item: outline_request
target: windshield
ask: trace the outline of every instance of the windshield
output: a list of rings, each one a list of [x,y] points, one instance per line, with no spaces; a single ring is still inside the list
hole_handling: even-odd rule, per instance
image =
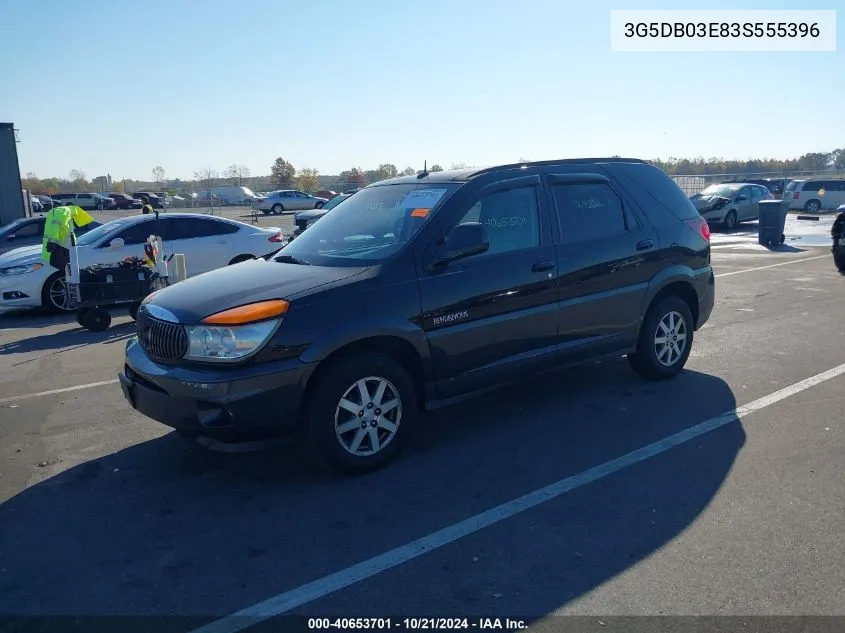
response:
[[[325,215],[320,221],[279,252],[314,265],[369,265],[385,260],[399,251],[425,224],[437,209],[460,185],[455,183],[403,184],[376,186],[363,189],[348,198],[332,212]]]
[[[712,185],[706,188],[701,192],[701,196],[707,197],[711,196],[730,197],[740,189],[741,185],[723,185]]]
[[[118,230],[124,227],[129,223],[130,219],[123,219],[106,223],[87,232],[78,238],[76,243],[80,246],[86,246],[91,245],[97,242],[102,238],[113,233]]]
[[[322,209],[327,210],[331,209],[335,207],[343,201],[349,198],[351,194],[342,194],[332,198],[323,205]]]

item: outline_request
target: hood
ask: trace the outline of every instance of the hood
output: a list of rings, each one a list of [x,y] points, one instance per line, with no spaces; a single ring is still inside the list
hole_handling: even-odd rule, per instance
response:
[[[41,245],[30,246],[17,248],[0,255],[0,268],[5,268],[33,263],[41,260]]]
[[[689,198],[698,211],[721,208],[731,200],[721,196],[703,196],[700,194],[697,194]]]
[[[314,219],[319,218],[326,214],[330,210],[318,209],[314,209],[299,213],[295,215],[295,221],[304,220],[308,221]]]
[[[187,279],[156,293],[149,303],[168,310],[183,323],[194,324],[213,313],[253,302],[274,299],[293,300],[297,295],[334,282],[349,280],[367,270],[367,267],[351,267],[335,268],[285,263],[256,259],[225,267]]]

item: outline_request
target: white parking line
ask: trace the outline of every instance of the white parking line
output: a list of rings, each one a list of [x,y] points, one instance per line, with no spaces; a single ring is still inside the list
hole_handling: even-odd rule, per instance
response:
[[[194,630],[190,633],[234,633],[350,586],[470,535],[490,526],[645,460],[733,422],[742,416],[757,411],[845,373],[845,363],[799,382],[617,458],[551,484],[382,554],[304,585],[295,588]]]
[[[118,382],[118,378],[109,380],[68,387],[56,389],[10,397],[0,398],[0,405],[11,403],[33,398],[84,389],[96,387],[111,384]]]
[[[827,255],[817,256],[787,261],[774,264],[751,268],[728,272],[714,275],[718,278],[734,275],[762,270],[809,261],[820,259],[829,256]]]

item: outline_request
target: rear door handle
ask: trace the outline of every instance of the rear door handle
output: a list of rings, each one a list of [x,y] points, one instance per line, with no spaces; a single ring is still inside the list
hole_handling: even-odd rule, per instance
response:
[[[647,250],[653,247],[655,245],[651,239],[644,239],[637,243],[636,248],[637,251]]]
[[[532,265],[532,272],[539,272],[549,270],[555,267],[555,262],[551,260],[539,260]]]

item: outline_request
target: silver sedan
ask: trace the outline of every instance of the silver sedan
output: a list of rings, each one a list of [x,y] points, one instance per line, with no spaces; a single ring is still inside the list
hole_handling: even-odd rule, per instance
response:
[[[297,190],[280,190],[269,193],[266,197],[260,199],[254,206],[266,215],[272,214],[277,215],[287,212],[291,212],[321,208],[326,201],[324,198],[319,198]]]

